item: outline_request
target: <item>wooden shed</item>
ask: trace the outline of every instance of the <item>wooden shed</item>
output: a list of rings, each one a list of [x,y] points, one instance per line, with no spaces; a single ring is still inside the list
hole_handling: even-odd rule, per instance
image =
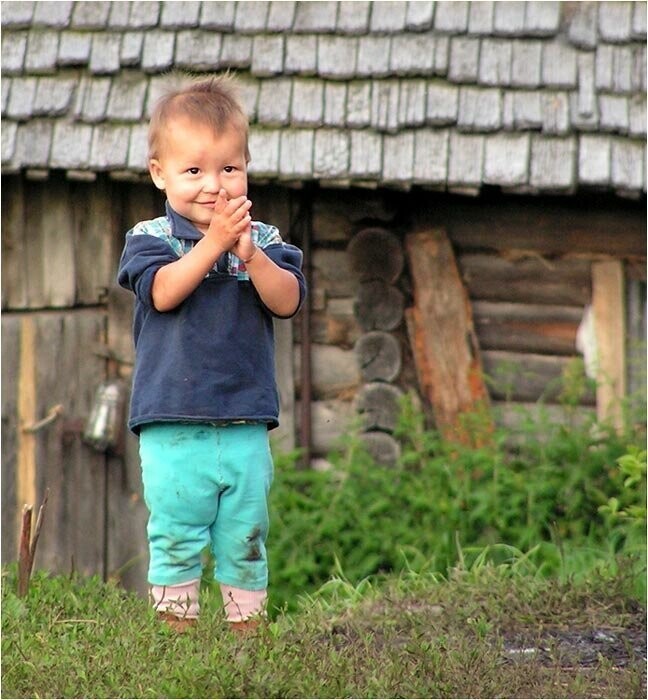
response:
[[[129,297],[116,288],[115,273],[125,233],[135,222],[161,214],[163,201],[146,174],[146,120],[171,68],[207,73],[230,69],[237,72],[250,118],[250,190],[254,217],[277,225],[285,238],[304,248],[310,303],[294,321],[277,323],[282,425],[275,438],[280,450],[301,444],[316,467],[348,427],[359,420],[378,459],[390,462],[399,447],[390,435],[398,396],[410,390],[439,425],[448,425],[474,401],[489,400],[505,423],[517,407],[546,403],[560,418],[560,379],[576,357],[596,364],[600,388],[581,397],[582,408],[618,421],[618,399],[645,388],[646,135],[646,2],[50,2],[3,1],[2,11],[2,562],[15,559],[18,519],[23,503],[39,503],[48,487],[50,500],[37,566],[114,576],[142,590],[147,560],[136,441],[129,435],[121,455],[93,450],[81,435],[98,385],[117,371],[127,382],[132,360]]]

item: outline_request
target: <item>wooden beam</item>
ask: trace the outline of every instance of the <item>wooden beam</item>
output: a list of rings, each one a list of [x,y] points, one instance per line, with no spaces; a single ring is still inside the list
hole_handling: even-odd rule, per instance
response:
[[[618,429],[623,428],[623,418],[621,402],[626,393],[625,322],[624,286],[623,265],[620,260],[592,263],[592,305],[597,348],[597,415],[600,420],[610,421]]]
[[[413,284],[414,306],[407,312],[407,324],[421,390],[432,406],[437,427],[448,438],[471,442],[473,436],[462,434],[461,415],[473,413],[489,399],[482,373],[481,360],[468,296],[461,279],[449,239],[444,230],[436,229],[407,235],[406,247]]]
[[[21,529],[23,505],[34,505],[36,501],[36,434],[23,429],[36,421],[35,336],[35,326],[32,317],[28,315],[21,319],[20,334],[20,360],[18,372],[18,399],[17,403],[18,421],[18,443],[16,469],[16,504],[18,517],[16,524],[19,542]]]

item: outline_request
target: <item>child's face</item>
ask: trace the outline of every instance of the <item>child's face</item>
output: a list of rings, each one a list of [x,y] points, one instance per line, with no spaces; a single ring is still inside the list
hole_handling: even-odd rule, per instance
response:
[[[188,219],[204,234],[208,229],[218,193],[223,188],[229,200],[247,194],[247,175],[246,146],[244,134],[232,126],[218,135],[206,126],[195,123],[185,118],[178,118],[170,122],[165,128],[159,157],[149,161],[149,169],[155,185],[165,192],[170,205],[179,214]]]

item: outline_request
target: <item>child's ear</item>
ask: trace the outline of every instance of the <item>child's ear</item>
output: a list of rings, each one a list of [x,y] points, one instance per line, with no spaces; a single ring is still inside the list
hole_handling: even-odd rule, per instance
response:
[[[157,188],[161,190],[165,190],[165,183],[163,170],[160,163],[157,159],[150,159],[148,165],[149,172],[154,183]]]

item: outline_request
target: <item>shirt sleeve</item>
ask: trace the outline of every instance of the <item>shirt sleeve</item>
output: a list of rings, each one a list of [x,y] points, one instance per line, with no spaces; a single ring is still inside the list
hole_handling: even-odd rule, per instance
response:
[[[118,283],[123,287],[135,293],[139,301],[153,308],[152,291],[153,282],[156,272],[163,266],[177,260],[178,256],[165,240],[154,235],[130,231],[127,235],[124,249],[120,260],[118,274]]]

